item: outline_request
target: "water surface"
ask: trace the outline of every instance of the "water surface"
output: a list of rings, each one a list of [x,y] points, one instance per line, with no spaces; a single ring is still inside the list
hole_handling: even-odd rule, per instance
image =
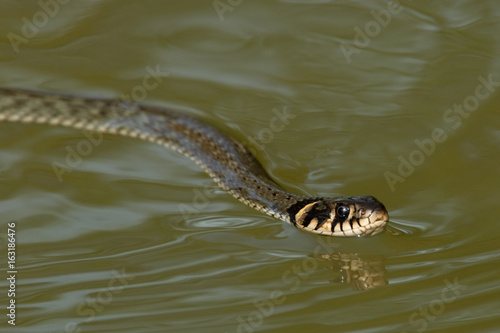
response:
[[[156,145],[107,135],[93,143],[81,131],[36,125],[0,124],[0,211],[4,235],[9,221],[17,221],[17,332],[473,332],[496,332],[500,329],[498,271],[500,262],[498,204],[500,136],[499,5],[494,1],[403,1],[400,7],[386,1],[259,1],[185,1],[173,3],[156,1],[72,1],[47,10],[36,3],[5,1],[11,13],[0,22],[1,85],[102,97],[142,100],[195,115],[246,143],[277,181],[292,191],[314,195],[374,195],[387,205],[391,218],[389,230],[374,238],[333,239],[307,234],[248,208],[222,191],[190,160]],[[67,155],[89,141],[91,149],[79,160]],[[27,35],[26,20],[40,26]],[[58,178],[53,164],[67,168]],[[13,34],[25,38],[11,46]],[[272,124],[281,114],[279,131]],[[217,11],[213,3],[228,5]],[[0,284],[5,296],[6,281]]]

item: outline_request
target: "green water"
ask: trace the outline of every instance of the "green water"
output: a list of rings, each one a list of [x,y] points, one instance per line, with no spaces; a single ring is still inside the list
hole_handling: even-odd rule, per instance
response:
[[[216,187],[212,180],[188,159],[155,145],[121,137],[88,138],[81,131],[34,125],[0,123],[0,175],[1,269],[7,277],[7,222],[16,221],[16,328],[12,328],[4,314],[0,324],[3,332],[498,332],[500,328],[499,241],[500,93],[500,4],[496,1],[402,1],[400,6],[384,1],[151,1],[45,1],[43,6],[36,2],[1,1],[9,9],[0,20],[0,85],[103,97],[141,100],[193,114],[246,143],[278,183],[293,191],[315,195],[374,195],[386,205],[392,218],[388,231],[372,238],[330,239],[305,233],[243,205]],[[9,306],[8,283],[4,277],[0,284],[0,307]],[[65,167],[64,172],[55,172],[53,165]]]

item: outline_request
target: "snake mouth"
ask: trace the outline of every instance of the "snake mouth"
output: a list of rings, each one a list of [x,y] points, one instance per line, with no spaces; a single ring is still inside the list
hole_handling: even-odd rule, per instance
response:
[[[381,216],[380,218],[371,218],[366,222],[360,221],[356,221],[352,223],[348,222],[339,223],[332,229],[331,222],[327,222],[322,225],[318,227],[313,224],[309,226],[302,228],[307,231],[318,234],[338,237],[373,236],[383,232],[388,222],[388,215],[386,212],[385,216]]]

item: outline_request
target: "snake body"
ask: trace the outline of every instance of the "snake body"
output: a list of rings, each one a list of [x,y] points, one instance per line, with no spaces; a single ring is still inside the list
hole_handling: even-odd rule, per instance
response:
[[[383,230],[388,220],[388,214],[383,204],[371,196],[349,197],[308,197],[288,192],[274,181],[254,157],[242,144],[213,127],[190,116],[162,108],[125,102],[119,100],[90,98],[24,90],[0,88],[0,121],[47,124],[125,136],[146,140],[165,146],[189,157],[211,176],[219,186],[240,201],[257,210],[282,220],[304,230],[319,234],[334,236],[348,236],[375,235]]]

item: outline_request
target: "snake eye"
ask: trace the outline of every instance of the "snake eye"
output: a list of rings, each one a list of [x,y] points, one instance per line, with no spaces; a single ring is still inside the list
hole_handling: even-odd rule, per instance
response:
[[[339,217],[343,218],[347,218],[349,216],[350,210],[346,205],[343,204],[339,204],[336,209],[336,213]]]

